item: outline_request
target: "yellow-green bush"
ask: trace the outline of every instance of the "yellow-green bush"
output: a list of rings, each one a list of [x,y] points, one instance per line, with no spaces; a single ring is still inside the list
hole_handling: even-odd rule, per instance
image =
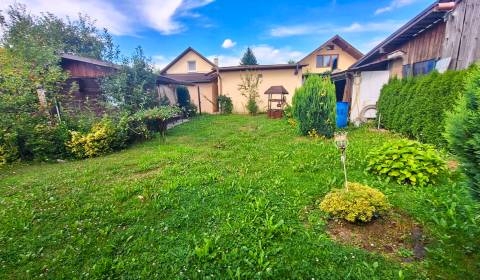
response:
[[[379,215],[387,211],[390,207],[387,199],[383,193],[373,188],[356,183],[352,183],[348,182],[348,191],[345,189],[338,189],[334,190],[325,196],[324,200],[320,203],[320,209],[333,217],[344,219],[350,222],[370,222],[374,216]]]
[[[94,157],[106,154],[113,150],[113,145],[116,140],[117,134],[115,129],[109,121],[104,121],[94,125],[89,133],[83,134],[79,132],[73,131],[71,133],[71,139],[66,144],[69,149],[76,157],[81,158]]]

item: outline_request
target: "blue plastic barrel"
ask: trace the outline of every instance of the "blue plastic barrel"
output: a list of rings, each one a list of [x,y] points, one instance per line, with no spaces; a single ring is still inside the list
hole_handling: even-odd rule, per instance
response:
[[[349,103],[347,102],[337,102],[336,105],[336,124],[337,128],[344,128],[347,126],[348,118],[348,113]]]

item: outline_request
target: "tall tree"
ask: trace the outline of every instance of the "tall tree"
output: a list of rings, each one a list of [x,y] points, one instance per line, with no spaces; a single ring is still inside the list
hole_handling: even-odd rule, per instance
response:
[[[133,55],[129,58],[124,58],[120,70],[113,75],[103,78],[101,82],[102,91],[106,99],[106,103],[114,107],[131,112],[135,112],[142,109],[146,109],[160,105],[158,101],[158,96],[156,90],[156,76],[153,71],[153,67],[150,59],[145,56],[142,47],[137,47]]]
[[[43,13],[39,16],[35,16],[28,13],[25,5],[14,3],[6,12],[6,16],[0,19],[0,24],[4,31],[2,42],[5,47],[13,50],[17,53],[23,55],[28,60],[48,60],[53,59],[57,53],[68,52],[83,56],[111,61],[118,59],[119,52],[110,35],[107,30],[99,31],[94,24],[96,22],[86,15],[79,15],[78,19],[72,20],[68,18],[65,20],[61,19],[50,13]],[[43,53],[44,57],[40,57]]]
[[[240,62],[240,65],[258,65],[257,60],[253,52],[250,47],[248,47],[242,58]]]

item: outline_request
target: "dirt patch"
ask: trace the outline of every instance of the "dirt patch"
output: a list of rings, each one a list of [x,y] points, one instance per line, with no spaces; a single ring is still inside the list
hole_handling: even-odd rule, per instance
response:
[[[447,166],[450,171],[456,171],[458,169],[459,163],[458,161],[454,160],[450,160],[447,162]]]
[[[374,128],[369,128],[370,133],[371,132],[375,132],[386,133],[388,132],[388,130],[381,128],[380,129]]]
[[[340,220],[332,220],[328,222],[327,231],[331,238],[341,243],[359,247],[369,251],[380,253],[404,262],[410,262],[418,260],[422,260],[425,256],[425,243],[422,228],[406,215],[397,213],[392,213],[385,217],[377,219],[367,224],[355,224]]]

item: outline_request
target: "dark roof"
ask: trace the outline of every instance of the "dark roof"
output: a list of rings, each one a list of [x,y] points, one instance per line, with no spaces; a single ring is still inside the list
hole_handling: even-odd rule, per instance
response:
[[[91,58],[76,55],[72,54],[65,54],[67,53],[59,55],[61,58],[67,60],[77,61],[95,65],[110,68],[119,69],[122,68],[118,65],[108,62]]]
[[[191,83],[209,83],[214,81],[218,78],[217,77],[216,73],[206,73],[208,74],[202,73],[189,73],[185,74],[165,74],[161,76],[166,77],[177,81]]]
[[[191,47],[189,47],[185,50],[173,60],[166,66],[161,70],[161,74],[165,74],[166,71],[173,65],[177,62],[185,55],[189,52],[192,51],[208,63],[213,67],[215,67],[215,64],[205,57],[200,53]]]
[[[288,94],[288,91],[282,86],[272,86],[264,93],[267,94]]]
[[[189,82],[184,81],[180,81],[166,76],[164,75],[161,75],[157,76],[157,82],[158,84],[175,85],[183,85],[190,86],[194,84]]]
[[[246,71],[265,70],[271,70],[290,69],[294,69],[298,70],[301,68],[306,66],[306,64],[276,64],[272,65],[244,65],[236,66],[220,67],[217,69],[221,72],[238,71]],[[213,70],[211,73],[216,71],[217,70]]]
[[[438,11],[437,8],[439,1],[436,1],[419,14],[396,31],[386,39],[374,48],[362,58],[350,67],[350,70],[357,70],[367,65],[376,64],[378,59],[382,56],[412,39],[422,32],[432,27],[437,24],[441,23],[447,11]]]
[[[357,49],[347,41],[340,36],[336,35],[331,38],[325,42],[319,47],[300,60],[301,61],[308,57],[319,50],[323,49],[324,48],[328,45],[333,43],[334,44],[335,44],[341,48],[346,52],[356,59],[359,59],[363,57],[363,54]]]

